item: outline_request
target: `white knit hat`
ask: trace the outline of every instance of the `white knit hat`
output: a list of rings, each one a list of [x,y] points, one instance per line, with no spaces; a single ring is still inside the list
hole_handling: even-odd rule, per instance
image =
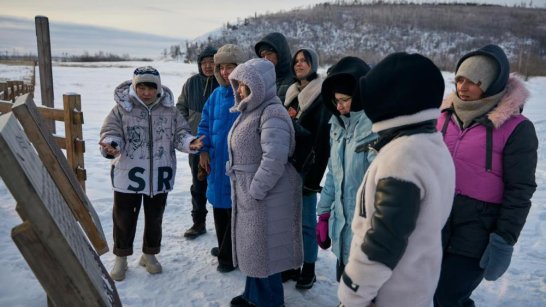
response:
[[[498,71],[497,64],[493,58],[487,56],[481,55],[476,55],[467,58],[462,62],[457,71],[455,78],[456,79],[459,77],[464,77],[476,84],[478,84],[482,91],[486,92],[488,88],[497,77],[498,75]]]
[[[132,84],[134,88],[140,83],[150,83],[155,84],[157,90],[161,92],[161,81],[159,72],[154,68],[150,66],[142,66],[144,67],[139,67],[135,69],[132,81]]]

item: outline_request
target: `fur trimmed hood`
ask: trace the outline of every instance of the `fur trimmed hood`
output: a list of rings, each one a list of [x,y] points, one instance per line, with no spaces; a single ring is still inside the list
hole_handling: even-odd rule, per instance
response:
[[[132,81],[128,80],[118,85],[114,91],[114,101],[129,113],[135,106],[135,104],[139,103],[145,106],[145,105],[138,97],[135,90],[132,85]],[[158,100],[162,105],[166,107],[170,107],[174,106],[174,96],[170,89],[165,86],[162,86],[161,91],[158,91]]]
[[[237,112],[250,111],[257,108],[263,103],[276,97],[276,82],[275,67],[269,60],[261,59],[252,59],[244,63],[237,66],[230,75],[229,78],[235,97],[235,105],[229,110],[232,112]],[[240,82],[244,83],[250,90],[250,95],[242,100],[237,91]]]
[[[500,127],[504,122],[512,116],[520,114],[523,107],[527,101],[530,94],[528,90],[526,89],[522,80],[517,74],[511,73],[506,86],[506,91],[500,100],[496,107],[495,107],[486,115],[496,128]],[[440,108],[442,111],[453,108],[453,104],[456,93],[454,90],[448,97],[444,99]]]

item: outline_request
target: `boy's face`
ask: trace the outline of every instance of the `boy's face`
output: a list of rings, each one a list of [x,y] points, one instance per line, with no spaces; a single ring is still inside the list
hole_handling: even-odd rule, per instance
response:
[[[152,87],[147,86],[141,83],[136,85],[136,93],[139,98],[147,105],[149,105],[154,102],[157,98],[157,89]]]
[[[277,53],[274,52],[269,50],[262,50],[260,53],[260,57],[268,60],[271,62],[276,66],[278,62],[278,58]]]

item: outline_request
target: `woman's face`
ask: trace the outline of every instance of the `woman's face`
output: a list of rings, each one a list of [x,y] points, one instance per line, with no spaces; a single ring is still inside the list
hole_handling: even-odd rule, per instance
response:
[[[339,93],[335,93],[333,103],[335,104],[336,108],[341,115],[345,115],[349,113],[351,109],[352,97],[348,95]]]
[[[473,101],[478,100],[483,96],[483,92],[479,86],[479,84],[474,83],[468,79],[461,76],[456,79],[456,90],[458,95],[461,100],[466,101]]]
[[[302,80],[306,78],[311,72],[311,66],[307,61],[302,51],[298,52],[295,58],[294,69],[296,76],[297,79]]]
[[[229,84],[229,76],[233,70],[234,70],[237,65],[235,64],[231,64],[231,63],[229,64],[219,64],[219,68],[221,77],[222,77],[227,84]]]
[[[249,96],[250,95],[250,91],[248,87],[242,82],[239,81],[238,87],[237,89],[237,93],[241,99],[242,100]]]

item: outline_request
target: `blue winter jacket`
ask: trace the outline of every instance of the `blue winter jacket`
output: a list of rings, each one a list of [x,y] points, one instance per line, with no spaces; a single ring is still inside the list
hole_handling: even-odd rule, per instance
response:
[[[226,162],[229,160],[227,139],[228,133],[239,113],[230,113],[229,108],[234,105],[234,96],[231,86],[219,86],[213,92],[205,104],[201,116],[201,120],[198,127],[198,136],[206,135],[203,141],[203,146],[201,150],[209,153],[211,171],[207,178],[208,185],[206,195],[209,201],[214,208],[231,208],[230,180],[226,173]]]
[[[362,182],[363,177],[375,154],[373,151],[369,151],[367,146],[377,138],[376,134],[371,132],[372,123],[367,117],[363,111],[350,112],[350,117],[333,115],[330,120],[331,127],[330,134],[330,156],[326,178],[317,207],[317,215],[330,212],[329,225],[329,234],[332,244],[332,252],[347,265],[352,237],[351,224],[355,209],[357,191]],[[343,120],[344,126],[340,124],[339,120]]]

